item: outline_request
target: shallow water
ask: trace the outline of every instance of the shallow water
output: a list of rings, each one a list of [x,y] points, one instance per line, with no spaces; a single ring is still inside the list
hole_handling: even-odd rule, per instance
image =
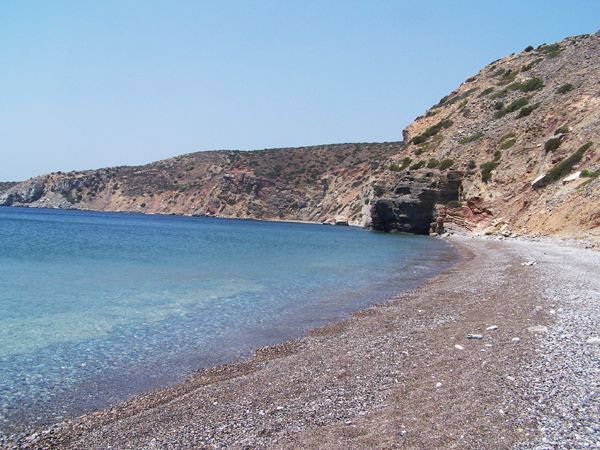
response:
[[[380,234],[348,227],[167,216],[155,216],[92,212],[0,208],[0,425],[2,432],[14,432],[29,426],[56,422],[149,390],[177,383],[199,368],[232,361],[251,355],[251,349],[305,335],[308,330],[341,318],[346,314],[409,289],[452,265],[457,253],[446,242],[422,236]]]

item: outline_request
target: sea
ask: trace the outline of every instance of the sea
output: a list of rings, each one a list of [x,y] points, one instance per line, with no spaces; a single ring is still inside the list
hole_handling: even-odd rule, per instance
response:
[[[349,313],[386,300],[416,286],[455,264],[459,255],[447,242],[426,236],[376,233],[357,228],[314,224],[23,208],[0,207],[0,433],[10,434],[55,423],[107,407],[139,394],[179,383],[201,368],[238,361],[251,356],[256,348],[306,336],[309,330],[348,317]]]

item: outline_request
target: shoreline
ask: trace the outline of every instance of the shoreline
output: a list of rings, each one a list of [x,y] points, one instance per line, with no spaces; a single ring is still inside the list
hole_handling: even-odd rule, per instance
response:
[[[547,295],[548,287],[539,285],[540,272],[556,270],[570,272],[561,257],[565,252],[591,262],[587,269],[598,279],[600,254],[555,244],[471,238],[456,235],[448,239],[463,255],[456,265],[420,286],[374,308],[358,311],[351,318],[310,331],[309,337],[257,350],[253,359],[200,371],[181,384],[131,399],[110,410],[95,413],[20,439],[5,441],[6,448],[106,448],[110,445],[116,448],[508,448],[529,448],[530,443],[543,439],[539,424],[545,422],[530,394],[533,377],[521,380],[539,356],[535,349],[553,334],[552,329],[561,316],[552,307],[570,312],[568,305],[558,308]],[[526,330],[533,324],[549,326],[550,333],[533,333]],[[466,334],[482,334],[484,339],[467,339]],[[532,259],[540,262],[531,266],[520,265]],[[557,282],[555,275],[545,279],[547,283]],[[598,362],[598,351],[589,357]]]

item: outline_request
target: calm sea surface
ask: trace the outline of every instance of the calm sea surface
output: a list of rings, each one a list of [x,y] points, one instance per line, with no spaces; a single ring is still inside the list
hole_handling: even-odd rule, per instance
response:
[[[380,234],[354,228],[319,225],[109,213],[6,208],[0,209],[0,432],[15,432],[27,426],[54,423],[113,403],[136,394],[182,381],[194,370],[214,364],[230,362],[251,355],[251,349],[305,335],[308,330],[339,319],[351,312],[409,289],[452,265],[457,254],[445,241],[419,236]]]

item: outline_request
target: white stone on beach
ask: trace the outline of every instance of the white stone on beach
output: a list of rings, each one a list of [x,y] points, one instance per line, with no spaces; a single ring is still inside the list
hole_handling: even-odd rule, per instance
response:
[[[436,384],[436,388],[438,388],[442,386],[442,384],[443,383],[439,382],[437,383]]]
[[[520,338],[516,337],[512,339],[512,342],[520,342]]]
[[[538,326],[533,326],[528,328],[528,331],[535,333],[536,332],[548,333],[548,329],[546,326],[536,325]]]
[[[483,335],[477,334],[468,334],[467,337],[469,339],[483,339]]]
[[[491,326],[485,329],[489,331],[498,329],[498,326],[492,325],[494,326]]]
[[[460,346],[462,345],[456,344],[455,343],[455,348],[459,349],[460,350],[464,350],[464,347]]]
[[[596,337],[592,337],[588,339],[587,339],[586,343],[588,344],[595,345],[600,345],[600,338]]]

